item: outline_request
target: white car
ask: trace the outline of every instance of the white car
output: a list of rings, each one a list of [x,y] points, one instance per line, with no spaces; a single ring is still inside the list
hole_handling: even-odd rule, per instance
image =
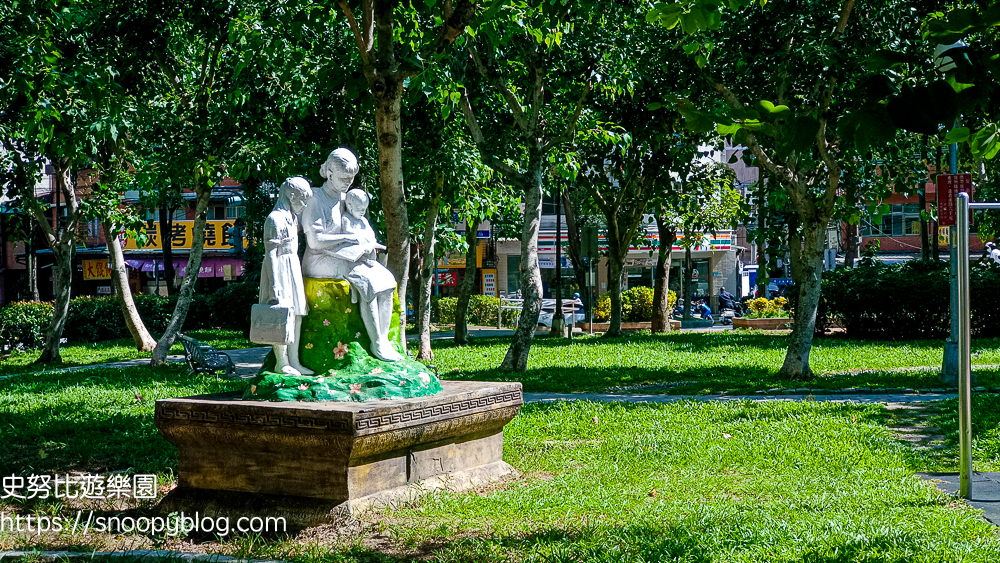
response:
[[[551,328],[553,318],[555,311],[555,299],[544,299],[537,324]],[[572,321],[573,323],[586,321],[582,301],[579,299],[572,300],[566,299],[563,302],[564,308],[568,308],[568,305],[573,305],[574,309]],[[566,315],[569,316],[568,310]]]

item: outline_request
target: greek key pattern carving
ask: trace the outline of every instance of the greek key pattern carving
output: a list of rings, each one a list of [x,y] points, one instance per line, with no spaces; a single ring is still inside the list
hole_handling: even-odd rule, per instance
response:
[[[381,415],[374,415],[356,420],[355,427],[356,431],[370,430],[410,422],[452,416],[490,407],[501,406],[510,406],[523,403],[522,392],[518,390],[499,394],[473,398],[446,404],[431,406],[426,408]]]
[[[302,416],[286,415],[268,415],[256,413],[234,412],[221,412],[213,410],[194,410],[165,407],[157,407],[157,418],[168,420],[241,425],[250,426],[277,427],[345,431],[349,430],[349,423],[345,420],[326,420]]]

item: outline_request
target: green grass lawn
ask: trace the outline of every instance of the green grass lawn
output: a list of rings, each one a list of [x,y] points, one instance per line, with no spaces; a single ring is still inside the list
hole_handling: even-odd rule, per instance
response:
[[[123,361],[151,357],[151,352],[137,352],[133,338],[122,339],[85,344],[64,345],[60,351],[64,362],[63,366],[42,365],[34,364],[41,354],[40,350],[15,351],[7,358],[0,361],[0,376],[21,373],[41,371],[61,367],[69,367],[99,363]],[[191,331],[183,333],[212,345],[219,349],[234,349],[257,346],[244,338],[241,331],[225,329],[207,329]],[[171,349],[171,354],[182,354],[183,350],[181,343],[177,340]]]
[[[954,470],[956,449],[952,442],[931,453],[895,439],[888,427],[895,419],[882,405],[838,405],[815,403],[677,403],[656,405],[576,403],[528,404],[505,430],[505,459],[525,474],[524,478],[471,493],[431,495],[400,510],[371,515],[345,530],[313,529],[291,538],[232,537],[223,541],[190,538],[182,542],[143,536],[0,535],[0,549],[23,548],[117,549],[154,547],[203,550],[257,557],[292,558],[306,562],[431,560],[436,561],[808,561],[825,562],[998,561],[1000,549],[996,528],[982,521],[976,512],[927,486],[914,475],[916,471]],[[182,365],[157,370],[143,368],[85,370],[55,375],[31,375],[0,381],[0,475],[19,475],[88,472],[156,473],[169,485],[176,471],[176,452],[153,427],[154,399],[239,389],[246,384],[186,375]],[[982,470],[1000,466],[1000,397],[976,396],[976,468]],[[81,505],[34,501],[19,504],[0,500],[0,511],[71,513]],[[932,421],[946,430],[954,423],[954,407],[945,404]]]
[[[613,339],[595,337],[572,340],[541,338],[534,339],[526,373],[515,374],[497,369],[506,353],[509,341],[502,339],[483,339],[468,347],[457,347],[447,342],[435,343],[435,363],[444,379],[481,380],[520,380],[527,391],[572,392],[600,392],[617,386],[662,385],[667,387],[651,391],[663,393],[696,393],[706,391],[724,391],[750,393],[759,390],[802,387],[832,389],[867,386],[877,388],[940,388],[936,370],[940,370],[943,343],[939,341],[872,342],[829,337],[815,339],[809,361],[818,377],[808,382],[783,380],[777,374],[786,352],[787,336],[739,331],[722,331],[708,333],[684,332],[661,335],[634,335]],[[974,365],[985,366],[977,370],[977,385],[1000,386],[1000,339],[983,339],[973,341]]]

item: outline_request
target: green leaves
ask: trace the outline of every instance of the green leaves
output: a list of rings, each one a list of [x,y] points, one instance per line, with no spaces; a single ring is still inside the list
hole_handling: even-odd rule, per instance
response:
[[[978,131],[971,137],[970,146],[973,154],[987,160],[993,159],[1000,151],[1000,130],[995,122],[984,127]]]
[[[775,106],[771,101],[763,100],[758,103],[770,116],[775,117],[782,115],[789,111],[788,106],[782,105]]]
[[[928,134],[937,134],[940,125],[951,126],[958,114],[958,100],[955,90],[945,81],[940,80],[925,86],[904,86],[896,96],[889,101],[888,110],[895,126],[914,132]]]
[[[969,139],[971,134],[968,127],[956,127],[947,134],[944,141],[945,144],[962,143]]]

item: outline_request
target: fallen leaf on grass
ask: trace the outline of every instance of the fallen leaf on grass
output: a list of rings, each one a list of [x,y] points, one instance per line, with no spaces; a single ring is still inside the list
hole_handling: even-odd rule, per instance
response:
[[[656,497],[659,493],[656,489],[652,489],[648,494],[649,497]]]
[[[727,439],[731,439],[732,437],[732,435],[725,433],[723,433],[723,438]]]

